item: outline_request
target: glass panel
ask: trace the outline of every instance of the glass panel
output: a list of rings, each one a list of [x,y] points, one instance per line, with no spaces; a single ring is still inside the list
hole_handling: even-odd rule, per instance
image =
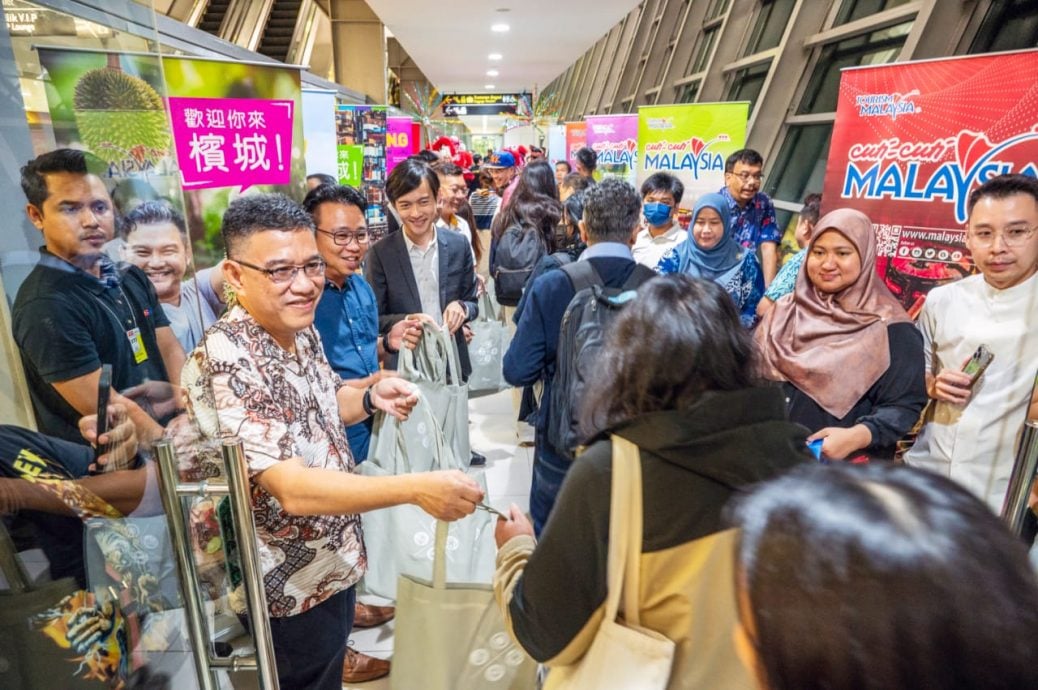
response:
[[[661,56],[658,71],[653,81],[644,81],[642,85],[651,88],[661,85],[665,76],[668,65],[674,50],[674,45],[668,45]]]
[[[701,84],[701,80],[696,80],[680,87],[679,95],[676,100],[677,103],[692,103],[697,99]]]
[[[770,0],[762,3],[751,37],[744,52],[744,56],[752,55],[778,46],[797,0]]]
[[[719,17],[727,11],[732,0],[712,0],[712,3],[709,8],[706,15],[706,20],[711,20]]]
[[[771,63],[770,62],[739,70],[734,75],[732,84],[729,90],[728,101],[750,101],[749,113],[752,113],[767,76]]]
[[[911,0],[844,0],[834,24],[836,26],[851,22],[873,14],[905,4]]]
[[[913,21],[903,23],[824,46],[798,111],[799,114],[833,112],[836,108],[841,69],[854,66],[886,64],[896,59],[912,27]]]
[[[1024,49],[1038,46],[1038,0],[1004,0],[993,3],[969,49],[969,53],[984,53]]]
[[[785,140],[776,159],[767,176],[765,187],[766,193],[773,198],[798,204],[808,191],[821,192],[824,178],[832,130],[832,124],[789,126]]]
[[[702,33],[697,43],[687,70],[686,71],[686,76],[698,73],[705,69],[711,55],[719,33],[719,29],[715,27]]]

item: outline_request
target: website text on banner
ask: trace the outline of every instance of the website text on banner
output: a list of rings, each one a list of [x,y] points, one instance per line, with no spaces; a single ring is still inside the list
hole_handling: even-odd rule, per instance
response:
[[[975,271],[964,243],[969,192],[993,176],[1013,172],[1036,176],[1038,167],[1038,50],[848,69],[843,72],[823,196],[825,211],[848,205],[869,215],[879,239],[877,271],[913,317],[918,313],[929,290]]]

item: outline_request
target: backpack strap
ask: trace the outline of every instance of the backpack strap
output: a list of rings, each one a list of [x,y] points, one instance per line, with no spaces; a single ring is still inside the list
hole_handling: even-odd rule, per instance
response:
[[[604,282],[590,261],[585,260],[583,261],[577,261],[561,266],[559,270],[563,271],[569,279],[574,289],[574,294],[578,293],[582,290],[594,286],[603,286]]]
[[[642,284],[652,278],[659,275],[652,269],[640,264],[636,264],[634,268],[624,283],[621,289],[624,291],[635,290]]]

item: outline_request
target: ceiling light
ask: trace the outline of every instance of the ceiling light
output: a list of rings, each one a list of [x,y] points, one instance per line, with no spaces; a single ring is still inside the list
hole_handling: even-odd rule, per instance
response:
[[[492,53],[488,55],[488,59],[492,61],[499,61],[502,59],[502,55],[498,53]]]
[[[485,83],[484,88],[488,90],[492,90],[496,88],[494,84],[486,84]]]
[[[491,32],[503,33],[507,32],[511,29],[508,24],[500,23],[491,25]]]
[[[499,72],[497,71],[499,70],[491,69],[486,72],[487,77],[488,76],[489,76],[493,77],[498,76]]]

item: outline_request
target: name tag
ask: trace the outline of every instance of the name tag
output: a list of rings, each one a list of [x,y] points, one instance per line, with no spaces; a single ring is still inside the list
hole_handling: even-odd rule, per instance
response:
[[[139,364],[147,361],[148,355],[139,328],[132,328],[126,332],[127,337],[136,363]]]

